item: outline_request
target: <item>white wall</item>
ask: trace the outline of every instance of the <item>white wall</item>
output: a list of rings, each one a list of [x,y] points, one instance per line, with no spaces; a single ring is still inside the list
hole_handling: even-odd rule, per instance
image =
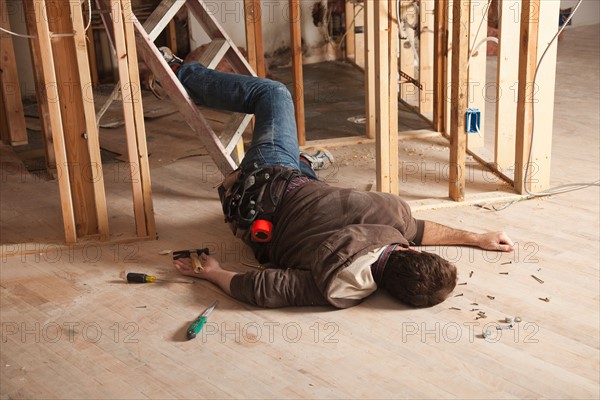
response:
[[[290,46],[289,7],[289,0],[261,0],[263,37],[264,52],[268,54],[276,50]],[[243,0],[206,0],[207,9],[217,20],[229,35],[238,47],[246,47],[245,34],[245,22]],[[312,9],[315,3],[320,1],[326,6],[326,0],[301,0],[301,27],[303,43],[307,50],[304,61],[306,63],[317,61],[327,58],[323,53],[324,37],[322,30],[314,25],[312,19]],[[192,49],[208,42],[209,38],[204,33],[199,25],[191,15],[190,17],[190,27],[191,32],[190,39]]]
[[[572,22],[573,26],[580,26],[585,25],[596,24],[600,23],[600,0],[583,0],[583,2],[574,16]],[[578,0],[561,0],[561,9],[573,7],[578,3]]]

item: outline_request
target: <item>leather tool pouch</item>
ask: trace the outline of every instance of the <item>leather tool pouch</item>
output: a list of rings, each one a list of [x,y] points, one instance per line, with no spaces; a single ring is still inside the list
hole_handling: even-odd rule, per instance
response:
[[[292,169],[276,166],[269,166],[259,167],[255,164],[246,171],[238,170],[225,179],[218,189],[219,195],[223,208],[225,222],[229,223],[235,236],[249,241],[249,230],[256,219],[263,219],[271,221],[279,203],[285,193],[285,189],[293,178],[301,175],[299,171]]]

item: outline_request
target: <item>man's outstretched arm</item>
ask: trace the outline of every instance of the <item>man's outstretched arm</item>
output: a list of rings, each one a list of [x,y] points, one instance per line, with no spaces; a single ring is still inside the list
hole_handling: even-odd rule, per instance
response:
[[[421,245],[463,245],[479,247],[486,250],[490,250],[510,252],[513,251],[514,243],[505,232],[491,232],[479,234],[452,228],[430,221],[425,221]]]
[[[203,271],[198,273],[194,272],[190,258],[174,260],[173,265],[182,274],[199,278],[209,281],[221,288],[227,294],[240,301],[263,307],[272,308],[290,306],[306,306],[329,305],[329,303],[323,296],[317,287],[312,276],[311,271],[294,269],[268,269],[261,271],[251,271],[244,273],[237,273],[223,269],[215,258],[202,254],[201,256]]]

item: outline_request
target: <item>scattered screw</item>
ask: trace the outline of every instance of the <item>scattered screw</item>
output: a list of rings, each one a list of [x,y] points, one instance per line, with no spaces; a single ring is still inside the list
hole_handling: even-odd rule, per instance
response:
[[[469,275],[469,279],[470,278],[473,276],[474,272],[475,271],[470,271]]]
[[[487,296],[490,300],[494,300],[495,298],[495,296],[493,296],[487,295]]]
[[[480,315],[476,317],[475,316],[475,320],[482,319],[484,319],[488,317],[485,315]]]
[[[508,262],[501,263],[500,265],[505,265],[512,264],[512,261],[508,261]]]
[[[147,306],[143,305],[145,306],[138,306],[135,308],[147,308]]]
[[[461,293],[456,295],[453,297],[458,297],[463,296],[463,293]]]
[[[533,278],[541,284],[545,283],[544,282],[543,280],[539,278],[534,275],[531,275],[532,279]]]
[[[541,271],[541,267],[540,269],[539,267],[537,271]]]
[[[480,309],[474,308],[470,310],[473,312],[473,311],[477,311]]]
[[[478,303],[472,302],[474,303],[470,303],[470,305],[478,305]]]
[[[453,310],[462,310],[459,308],[455,307],[451,307],[448,309]]]
[[[457,285],[467,285],[467,282],[463,282],[465,283],[460,283]]]
[[[507,272],[499,272],[499,274],[505,275],[509,275],[509,273]]]
[[[550,298],[546,297],[544,298],[539,298],[539,300],[541,300],[545,302],[550,302]]]
[[[496,330],[501,330],[512,329],[513,327],[513,325],[511,324],[509,325],[498,325],[496,326]]]

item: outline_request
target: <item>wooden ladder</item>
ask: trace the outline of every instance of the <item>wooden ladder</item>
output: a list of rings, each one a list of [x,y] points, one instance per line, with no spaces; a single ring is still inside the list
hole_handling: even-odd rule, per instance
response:
[[[221,172],[226,176],[237,168],[237,162],[232,158],[232,153],[237,150],[237,157],[240,162],[243,156],[243,146],[239,146],[244,131],[252,119],[252,115],[246,114],[234,113],[224,127],[219,137],[210,126],[200,110],[190,97],[163,57],[154,43],[156,39],[183,6],[187,6],[190,13],[212,40],[198,62],[209,68],[215,68],[222,59],[226,59],[237,74],[256,76],[254,71],[228,35],[217,22],[213,15],[209,12],[202,0],[163,0],[142,26],[133,13],[125,17],[127,22],[135,24],[137,50],[188,124],[201,139],[209,154]],[[109,38],[113,37],[111,26],[105,13],[101,13],[104,25],[108,32]],[[96,0],[101,9],[108,9],[108,0]]]

